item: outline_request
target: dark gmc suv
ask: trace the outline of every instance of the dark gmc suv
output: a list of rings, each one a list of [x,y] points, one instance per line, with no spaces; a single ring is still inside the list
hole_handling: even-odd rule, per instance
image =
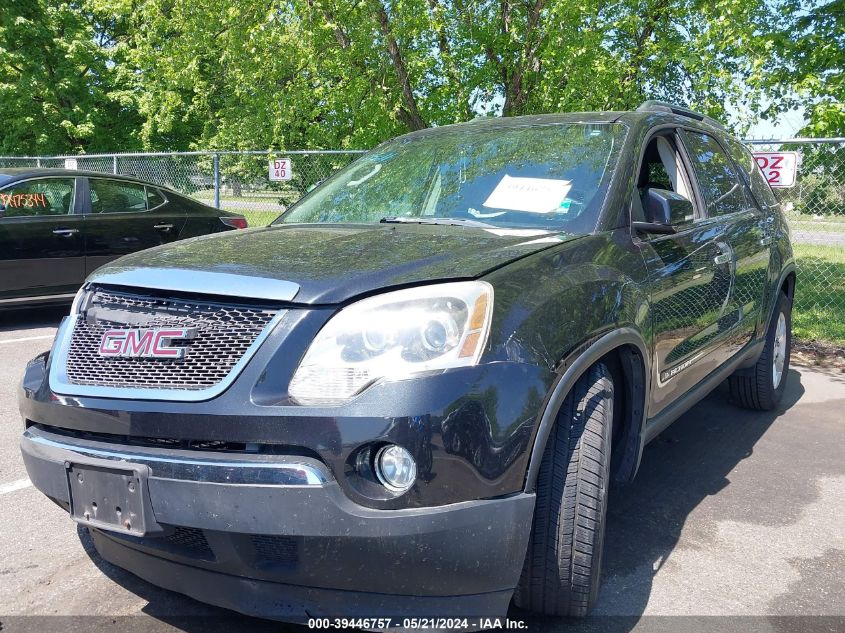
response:
[[[53,350],[29,362],[20,394],[23,454],[32,483],[89,529],[100,556],[153,583],[240,612],[300,622],[311,617],[404,617],[504,615],[510,603],[543,614],[584,615],[595,602],[599,586],[608,486],[633,479],[645,444],[725,379],[738,405],[771,410],[782,396],[788,368],[794,267],[787,226],[771,191],[747,150],[707,117],[667,104],[648,102],[635,112],[570,114],[486,120],[418,132],[383,144],[321,185],[267,228],[196,238],[125,257],[90,276],[59,330]]]

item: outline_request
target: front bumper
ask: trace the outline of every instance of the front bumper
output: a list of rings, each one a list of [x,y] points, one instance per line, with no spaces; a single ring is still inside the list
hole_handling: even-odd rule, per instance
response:
[[[20,443],[29,477],[38,489],[67,509],[70,502],[68,474],[69,465],[100,465],[104,463],[149,469],[146,487],[153,519],[163,530],[160,536],[140,537],[114,531],[92,530],[95,547],[105,559],[153,583],[223,607],[258,616],[304,622],[308,617],[503,616],[521,570],[533,513],[534,495],[521,493],[495,499],[470,501],[434,507],[379,510],[357,505],[346,496],[327,467],[318,460],[296,456],[215,453],[198,456],[198,452],[113,444],[62,434],[35,425],[28,428]]]
[[[215,398],[200,402],[161,401],[71,396],[53,392],[48,378],[55,356],[40,355],[28,364],[19,393],[20,413],[27,426],[37,425],[97,436],[106,441],[199,444],[238,444],[275,452],[312,455],[328,468],[347,497],[358,505],[383,509],[444,506],[471,500],[504,497],[523,490],[532,437],[535,432],[538,394],[547,393],[555,375],[546,369],[518,362],[497,362],[436,373],[409,380],[378,383],[348,403],[332,407],[295,406],[279,400],[278,389],[287,379],[298,353],[275,354],[281,336],[274,332],[228,390]],[[362,451],[384,443],[398,444],[411,452],[418,465],[418,480],[410,492],[395,498],[361,480],[350,467]]]

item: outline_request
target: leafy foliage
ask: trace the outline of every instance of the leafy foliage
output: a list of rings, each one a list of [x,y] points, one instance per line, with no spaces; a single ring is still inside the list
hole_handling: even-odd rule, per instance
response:
[[[0,14],[0,113],[8,124],[0,144],[3,153],[147,149],[368,147],[402,132],[490,115],[633,108],[648,97],[684,103],[723,118],[729,104],[755,115],[765,101],[772,115],[794,98],[812,102],[818,131],[832,129],[842,113],[842,8],[844,0],[833,0],[812,14],[802,10],[799,0],[334,0],[6,0]]]
[[[770,71],[761,85],[772,97],[772,103],[765,115],[774,116],[783,111],[804,106],[808,124],[800,133],[807,136],[833,137],[845,135],[845,0],[787,0],[782,10],[784,16],[779,29],[768,37],[773,54]]]
[[[77,4],[45,0],[4,0],[0,13],[0,118],[3,122],[3,132],[0,136],[0,154],[42,154],[112,149],[132,146],[141,122],[137,112],[135,96],[128,81],[123,52],[114,42],[123,29],[121,22],[102,12],[92,3]]]
[[[247,0],[236,7],[214,0],[197,10],[178,11],[195,5],[180,0],[149,0],[136,15],[146,30],[137,47],[147,86],[142,104],[147,142],[182,125],[188,136],[203,144],[229,147],[300,146],[367,146],[404,131],[469,119],[479,113],[525,114],[558,111],[634,108],[648,96],[688,102],[719,116],[726,101],[741,99],[745,79],[758,68],[748,55],[752,37],[736,25],[761,24],[766,18],[766,4],[733,0],[708,3],[683,0],[628,0],[608,4],[600,0],[531,1],[405,0],[298,0],[266,8],[265,2]]]

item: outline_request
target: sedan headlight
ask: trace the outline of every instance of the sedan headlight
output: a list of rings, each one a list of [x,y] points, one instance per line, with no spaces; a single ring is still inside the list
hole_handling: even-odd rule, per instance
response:
[[[401,379],[421,372],[476,365],[487,339],[493,305],[493,290],[489,283],[478,281],[439,284],[394,291],[359,301],[342,310],[329,320],[313,341],[289,384],[289,394],[301,404],[333,404],[351,398],[379,379]]]

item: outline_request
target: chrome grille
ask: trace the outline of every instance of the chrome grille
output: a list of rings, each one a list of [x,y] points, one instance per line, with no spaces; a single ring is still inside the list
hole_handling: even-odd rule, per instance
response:
[[[246,305],[225,305],[206,302],[122,293],[97,289],[86,303],[84,312],[76,317],[67,353],[66,370],[67,380],[72,384],[104,387],[177,390],[202,390],[215,386],[225,379],[278,312],[270,308]],[[174,340],[172,346],[187,346],[186,356],[177,359],[105,357],[98,353],[105,330],[139,328],[195,328],[198,336],[190,340]]]

